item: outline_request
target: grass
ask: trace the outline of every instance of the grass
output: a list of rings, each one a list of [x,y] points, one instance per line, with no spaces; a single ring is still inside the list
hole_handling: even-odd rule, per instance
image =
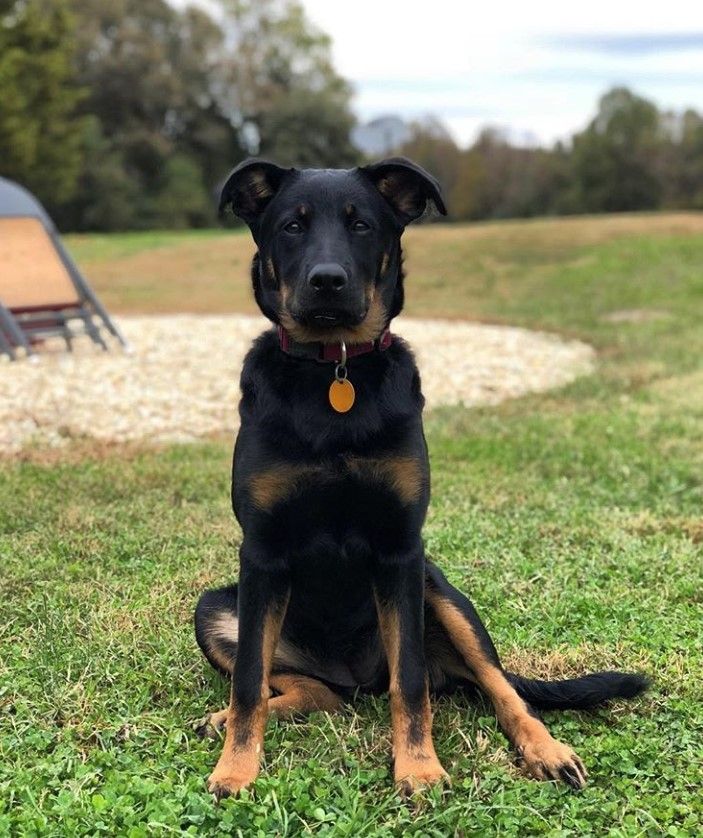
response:
[[[392,791],[387,701],[366,698],[344,715],[269,725],[265,770],[251,793],[216,807],[204,789],[204,778],[217,760],[219,744],[197,740],[191,724],[226,701],[226,686],[206,666],[195,647],[189,620],[199,591],[234,577],[239,534],[228,507],[229,441],[152,449],[79,447],[60,454],[33,450],[0,464],[0,562],[3,569],[0,621],[0,833],[18,835],[297,835],[533,835],[690,836],[703,831],[703,714],[701,710],[703,549],[703,224],[698,216],[657,216],[420,229],[409,239],[409,296],[413,313],[479,317],[551,329],[590,340],[600,350],[599,372],[560,391],[481,410],[443,409],[426,417],[435,491],[426,533],[428,552],[476,602],[508,664],[520,672],[556,676],[612,665],[649,671],[656,683],[646,698],[590,713],[548,713],[548,726],[586,760],[592,781],[582,793],[523,779],[513,764],[489,707],[452,697],[437,702],[435,724],[438,752],[453,778],[452,790],[403,803]],[[159,252],[168,265],[180,249],[209,248],[216,264],[226,248],[244,248],[244,238],[158,235],[135,242],[136,237],[69,242],[80,259],[105,268]],[[190,308],[167,270],[152,277],[148,298]],[[124,271],[109,305],[130,310],[137,284]],[[234,273],[209,288],[222,307],[237,307],[229,285],[247,281]],[[611,315],[626,310],[626,322],[613,322]]]
[[[703,214],[678,213],[657,215],[631,215],[568,219],[415,227],[408,230],[404,238],[409,279],[406,311],[411,315],[514,320],[523,315],[523,307],[532,297],[541,305],[550,301],[534,294],[568,287],[562,272],[580,270],[605,292],[607,285],[597,280],[612,264],[600,265],[600,259],[627,247],[630,252],[622,252],[622,262],[633,268],[632,258],[644,264],[648,255],[641,248],[662,248],[665,259],[668,246],[687,244],[703,233]],[[111,312],[188,312],[257,311],[250,290],[249,265],[254,248],[249,235],[241,231],[150,232],[115,235],[77,235],[65,237],[68,247]],[[620,288],[616,293],[620,302],[631,300],[634,289]],[[544,288],[545,278],[550,278],[550,288]]]

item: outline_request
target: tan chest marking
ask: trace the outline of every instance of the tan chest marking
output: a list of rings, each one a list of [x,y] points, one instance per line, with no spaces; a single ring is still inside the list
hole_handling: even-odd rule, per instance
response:
[[[302,480],[318,475],[324,470],[319,466],[313,466],[289,464],[279,464],[252,476],[249,487],[251,496],[256,506],[263,510],[268,510],[292,494]]]
[[[332,464],[304,465],[281,463],[254,475],[250,479],[249,490],[254,504],[260,509],[266,511],[295,493],[304,482],[330,482],[350,474],[372,483],[383,484],[396,494],[401,502],[406,505],[417,501],[421,495],[423,483],[423,469],[419,459],[409,456],[397,456],[385,458],[350,457],[345,458],[340,467]]]
[[[423,472],[421,464],[417,458],[409,456],[395,456],[386,458],[367,458],[349,457],[345,459],[351,473],[356,474],[375,483],[384,483],[398,496],[402,503],[409,504],[417,501],[421,494],[423,479]]]

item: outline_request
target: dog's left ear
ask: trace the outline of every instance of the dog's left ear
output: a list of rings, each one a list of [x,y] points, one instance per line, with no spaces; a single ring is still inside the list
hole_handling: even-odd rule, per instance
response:
[[[242,162],[232,171],[222,189],[219,206],[220,216],[230,205],[235,215],[239,216],[250,226],[256,222],[278,190],[285,177],[291,173],[293,169],[285,169],[267,160],[249,158]]]
[[[405,158],[394,157],[361,168],[362,172],[370,178],[383,197],[387,200],[404,226],[418,218],[426,211],[428,201],[432,202],[439,213],[446,216],[447,212],[438,181],[420,166]]]

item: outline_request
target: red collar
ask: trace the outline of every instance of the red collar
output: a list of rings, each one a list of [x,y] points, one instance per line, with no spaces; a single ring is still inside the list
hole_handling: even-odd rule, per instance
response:
[[[323,362],[342,362],[342,348],[341,343],[323,343],[319,342],[305,343],[294,341],[286,330],[280,324],[277,328],[281,350],[292,356],[311,359]],[[384,351],[391,345],[393,337],[390,331],[386,329],[377,340],[346,345],[346,353],[348,358],[369,353],[375,350]]]

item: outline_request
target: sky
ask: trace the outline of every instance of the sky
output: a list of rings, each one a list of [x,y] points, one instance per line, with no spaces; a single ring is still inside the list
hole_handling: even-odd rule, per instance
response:
[[[625,85],[665,108],[680,109],[691,106],[703,112],[703,2],[627,0],[586,0],[582,2],[535,0],[484,0],[480,3],[434,0],[394,2],[379,0],[356,0],[352,3],[329,0],[302,0],[309,18],[332,37],[335,68],[354,85],[354,109],[362,120],[394,113],[408,120],[431,114],[438,116],[461,144],[469,144],[483,125],[503,127],[516,142],[549,144],[583,128],[595,112],[599,96],[613,85]]]

